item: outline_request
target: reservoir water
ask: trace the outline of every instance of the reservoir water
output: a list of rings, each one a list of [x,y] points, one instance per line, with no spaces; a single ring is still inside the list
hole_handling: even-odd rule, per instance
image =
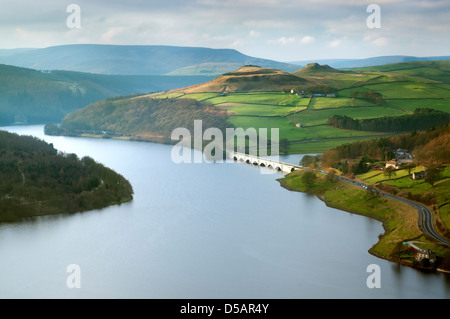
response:
[[[367,252],[384,231],[379,221],[330,208],[314,196],[286,190],[276,181],[282,174],[261,174],[258,168],[243,164],[174,164],[171,159],[171,147],[167,145],[114,140],[44,136],[42,125],[0,128],[20,134],[36,136],[54,145],[58,150],[68,153],[75,153],[80,157],[87,155],[122,174],[132,183],[135,193],[133,202],[82,213],[34,218],[20,223],[0,225],[0,298],[226,298],[284,298],[288,299],[309,298],[450,298],[450,278],[448,274],[423,272],[374,257]],[[366,283],[368,276],[367,267],[372,264],[380,265],[381,272],[381,288],[369,289]],[[80,270],[80,288],[70,289],[66,282],[71,273],[67,272],[67,266],[77,264]],[[298,163],[302,155],[283,156],[282,161]]]

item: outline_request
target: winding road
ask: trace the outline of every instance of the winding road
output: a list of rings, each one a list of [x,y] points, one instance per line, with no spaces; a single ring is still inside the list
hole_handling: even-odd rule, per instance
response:
[[[433,218],[433,214],[431,210],[427,207],[421,204],[407,199],[384,193],[378,190],[374,189],[374,191],[380,194],[385,197],[402,202],[411,206],[418,211],[419,215],[418,225],[421,231],[438,242],[442,244],[450,246],[450,241],[441,236],[434,227]],[[340,179],[358,186],[363,188],[367,188],[367,185],[351,179],[339,176],[336,176]],[[328,174],[322,170],[321,173]]]
[[[440,235],[437,231],[434,226],[433,219],[433,212],[426,206],[416,202],[407,199],[382,192],[376,189],[373,189],[374,192],[380,194],[380,195],[409,205],[418,211],[419,215],[418,225],[421,231],[426,235],[438,242],[438,243],[450,246],[450,241]],[[339,179],[365,189],[366,189],[370,186],[352,179],[340,176],[335,176]],[[295,168],[293,169],[314,170],[310,168],[298,165],[279,162],[277,163],[283,164],[290,165]],[[319,172],[326,175],[329,174],[324,171],[320,169]],[[259,158],[257,155],[255,158]]]

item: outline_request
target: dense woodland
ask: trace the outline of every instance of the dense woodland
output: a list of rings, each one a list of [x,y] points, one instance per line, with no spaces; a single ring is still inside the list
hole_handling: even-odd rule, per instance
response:
[[[80,159],[74,154],[66,154],[58,153],[52,145],[33,137],[21,136],[0,130],[0,222],[14,221],[24,217],[61,213],[70,213],[106,207],[106,206],[131,200],[133,192],[131,184],[123,177],[112,170],[96,162],[92,158],[86,157]]]
[[[202,120],[204,129],[211,127],[219,128],[224,132],[226,128],[230,126],[227,122],[227,117],[225,113],[220,111],[210,104],[206,103],[202,103],[192,99],[173,99],[165,98],[161,99],[144,97],[136,98],[123,97],[121,98],[109,99],[94,103],[65,117],[60,127],[61,131],[55,133],[70,134],[79,132],[94,133],[98,133],[126,135],[152,135],[170,138],[171,134],[174,129],[179,127],[188,128],[193,135],[194,120]]]
[[[450,123],[435,129],[429,129],[425,131],[414,131],[410,133],[404,133],[400,135],[387,138],[382,138],[360,141],[342,145],[334,149],[324,152],[322,156],[322,163],[323,167],[338,167],[343,168],[343,165],[349,160],[362,158],[353,168],[348,167],[347,172],[360,173],[358,166],[368,161],[368,159],[382,161],[388,161],[394,157],[393,151],[400,148],[405,149],[414,155],[416,164],[431,165],[441,165],[450,164],[450,148],[447,146],[450,145]]]
[[[416,109],[412,115],[408,115],[392,117],[385,117],[366,119],[356,119],[343,115],[333,115],[328,119],[326,124],[337,128],[344,129],[364,131],[383,132],[404,132],[416,130],[423,130],[432,127],[438,127],[450,122],[450,113],[444,112],[429,108],[419,108],[421,109]]]

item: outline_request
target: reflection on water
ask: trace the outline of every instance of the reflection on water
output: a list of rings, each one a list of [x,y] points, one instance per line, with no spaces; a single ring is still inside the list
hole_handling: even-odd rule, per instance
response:
[[[27,297],[40,298],[294,298],[450,298],[450,280],[447,274],[428,274],[374,257],[367,252],[383,231],[381,223],[369,218],[340,211],[329,207],[312,195],[288,191],[282,188],[276,180],[281,174],[261,175],[258,168],[243,164],[173,164],[170,159],[170,146],[155,144],[123,141],[43,136],[43,126],[8,127],[8,130],[40,137],[54,144],[57,149],[80,156],[88,155],[121,173],[134,185],[135,199],[130,203],[78,214],[42,217],[15,224],[0,225],[0,297],[7,298]],[[375,263],[381,266],[381,289],[370,289],[366,287],[367,266]],[[69,264],[78,264],[81,270],[81,289],[69,289],[66,284],[67,275],[66,268]],[[281,158],[285,162],[298,163],[300,154]]]

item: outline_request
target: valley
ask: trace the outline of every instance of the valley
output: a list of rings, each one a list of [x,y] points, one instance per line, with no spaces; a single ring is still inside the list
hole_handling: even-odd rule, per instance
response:
[[[209,104],[217,110],[221,110],[226,114],[229,125],[244,128],[279,128],[280,136],[287,146],[284,150],[286,154],[305,153],[318,153],[349,142],[383,136],[399,134],[401,131],[382,132],[341,129],[326,124],[331,116],[345,116],[360,120],[413,115],[417,108],[427,108],[448,113],[450,109],[450,61],[422,61],[420,62],[409,62],[383,66],[362,68],[344,71],[316,64],[311,64],[292,74],[278,70],[266,69],[255,66],[245,66],[233,72],[226,73],[210,81],[194,86],[134,97],[120,103],[135,103],[135,100],[164,99],[189,99]],[[69,125],[71,118],[67,118],[61,126]],[[99,125],[97,131],[105,130],[106,125]],[[188,127],[189,123],[180,122],[180,126]],[[95,118],[94,108],[89,107],[90,111]],[[80,109],[79,114],[85,112]],[[132,132],[139,136],[139,132]]]

